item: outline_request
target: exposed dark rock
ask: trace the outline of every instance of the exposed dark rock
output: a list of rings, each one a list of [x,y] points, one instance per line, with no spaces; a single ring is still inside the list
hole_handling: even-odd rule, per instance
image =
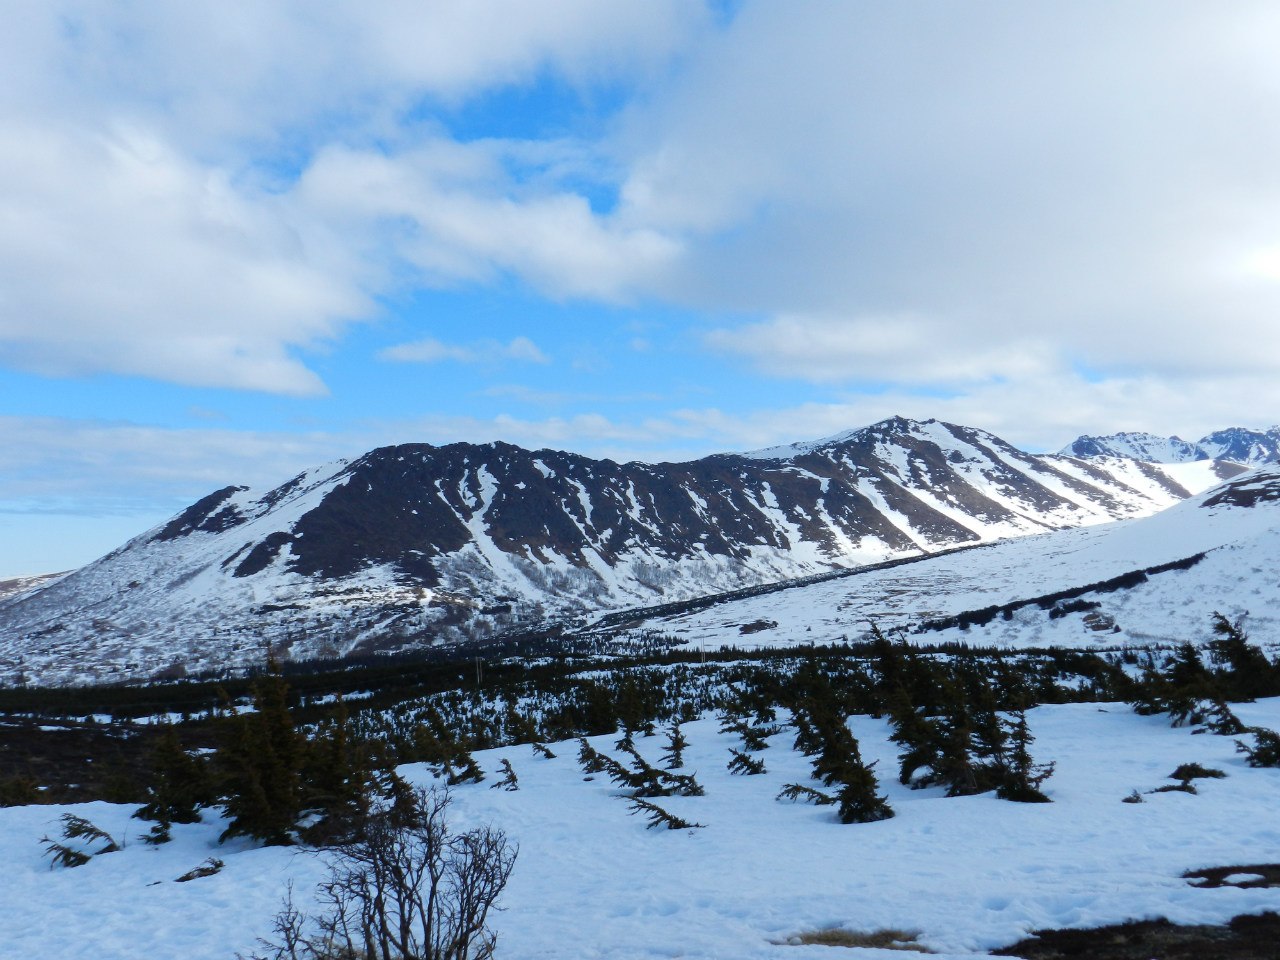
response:
[[[1225,925],[1176,925],[1165,919],[1135,921],[1089,929],[1041,930],[1033,937],[994,951],[993,955],[1018,957],[1031,960],[1150,960],[1157,957],[1163,960],[1275,960],[1280,939],[1280,914],[1267,913],[1238,916]]]
[[[217,510],[234,494],[249,489],[243,486],[227,486],[199,500],[168,523],[153,539],[159,541],[170,541],[197,531],[219,533],[243,521],[244,517],[232,507]]]

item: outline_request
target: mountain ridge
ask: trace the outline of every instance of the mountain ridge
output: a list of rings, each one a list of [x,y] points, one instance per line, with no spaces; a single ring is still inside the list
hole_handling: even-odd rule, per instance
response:
[[[1152,514],[1243,468],[1215,463],[1156,465],[1123,458],[1083,459],[1025,453],[986,431],[933,420],[890,419],[771,456],[720,454],[676,464],[617,463],[554,450],[529,451],[506,443],[392,446],[314,468],[267,492],[225,486],[94,563],[39,589],[0,602],[0,682],[34,676],[68,682],[92,665],[88,680],[122,679],[256,662],[267,642],[282,656],[321,657],[440,644],[483,643],[497,632],[577,622],[592,614],[798,577],[959,546]]]
[[[1106,456],[1123,456],[1147,462],[1170,463],[1192,462],[1202,460],[1224,460],[1254,466],[1265,463],[1280,462],[1280,424],[1263,430],[1243,427],[1232,427],[1212,432],[1195,442],[1186,441],[1175,435],[1164,437],[1144,432],[1124,432],[1103,436],[1082,435],[1059,451],[1060,455],[1087,458]]]

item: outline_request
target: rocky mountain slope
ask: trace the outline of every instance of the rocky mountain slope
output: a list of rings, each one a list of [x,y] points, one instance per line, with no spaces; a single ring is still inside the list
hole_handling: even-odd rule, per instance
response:
[[[1036,535],[926,558],[891,568],[854,571],[842,577],[679,611],[632,614],[627,633],[654,631],[692,645],[767,647],[862,639],[873,622],[884,631],[904,630],[921,643],[961,642],[982,647],[1075,647],[1168,645],[1209,640],[1212,613],[1243,619],[1254,640],[1273,652],[1280,648],[1280,466],[1261,466],[1150,517]]]
[[[0,600],[24,594],[45,585],[63,575],[62,573],[0,579]]]
[[[893,419],[821,441],[673,464],[614,463],[551,450],[532,452],[505,444],[401,445],[310,470],[269,492],[227,486],[100,560],[44,587],[0,602],[0,679],[66,682],[146,677],[260,661],[268,642],[282,656],[314,657],[446,643],[481,642],[498,631],[554,623],[591,614],[977,543],[1152,514],[1243,468],[1211,461],[1163,465],[1124,459],[1029,455],[982,431],[943,422]]]
[[[1193,443],[1175,436],[1163,437],[1141,432],[1124,432],[1107,436],[1081,436],[1060,451],[1061,455],[1085,458],[1110,457],[1128,457],[1147,462],[1178,463],[1206,460],[1224,460],[1251,465],[1280,462],[1280,426],[1274,426],[1264,431],[1241,427],[1235,427],[1213,432]]]

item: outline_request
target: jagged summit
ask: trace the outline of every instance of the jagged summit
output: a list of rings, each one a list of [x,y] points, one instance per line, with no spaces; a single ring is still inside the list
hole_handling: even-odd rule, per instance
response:
[[[1241,427],[1233,427],[1211,433],[1194,443],[1183,440],[1177,436],[1163,437],[1147,433],[1123,432],[1106,436],[1081,436],[1060,451],[1061,455],[1084,458],[1117,456],[1158,463],[1185,463],[1206,460],[1222,460],[1249,465],[1280,462],[1280,426],[1274,426],[1264,431]]]
[[[934,419],[920,421],[896,415],[866,426],[852,429],[818,439],[742,452],[735,455],[753,459],[786,459],[849,443],[855,443],[870,437],[884,437],[909,434],[927,425],[940,423]]]

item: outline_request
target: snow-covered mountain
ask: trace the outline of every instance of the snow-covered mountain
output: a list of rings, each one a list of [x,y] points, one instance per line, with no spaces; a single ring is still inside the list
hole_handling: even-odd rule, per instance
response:
[[[63,573],[41,575],[0,579],[0,600],[20,595],[36,589],[62,576]]]
[[[1243,618],[1255,641],[1274,651],[1280,647],[1280,465],[1252,470],[1150,517],[1043,534],[920,559],[903,565],[853,572],[839,578],[711,604],[695,610],[633,615],[630,630],[659,632],[695,645],[787,646],[861,639],[874,621],[883,630],[905,629],[921,643],[964,642],[977,646],[1090,648],[1099,646],[1168,644],[1209,640],[1212,613]]]
[[[1204,460],[1222,460],[1251,465],[1280,462],[1280,426],[1274,426],[1264,431],[1238,427],[1213,432],[1193,443],[1175,436],[1163,437],[1141,432],[1123,432],[1107,436],[1081,436],[1060,451],[1061,455],[1084,458],[1109,457],[1128,457],[1143,461],[1161,463],[1180,463]]]
[[[227,486],[102,559],[40,589],[0,602],[0,683],[20,678],[64,682],[142,677],[258,661],[267,641],[285,656],[308,657],[482,639],[499,630],[557,622],[591,613],[683,598],[959,546],[1152,514],[1243,468],[1209,461],[1164,465],[1126,459],[1030,455],[981,430],[944,423],[895,418],[827,440],[674,464],[617,463],[548,450],[533,452],[506,444],[390,447],[311,470],[269,492]]]

